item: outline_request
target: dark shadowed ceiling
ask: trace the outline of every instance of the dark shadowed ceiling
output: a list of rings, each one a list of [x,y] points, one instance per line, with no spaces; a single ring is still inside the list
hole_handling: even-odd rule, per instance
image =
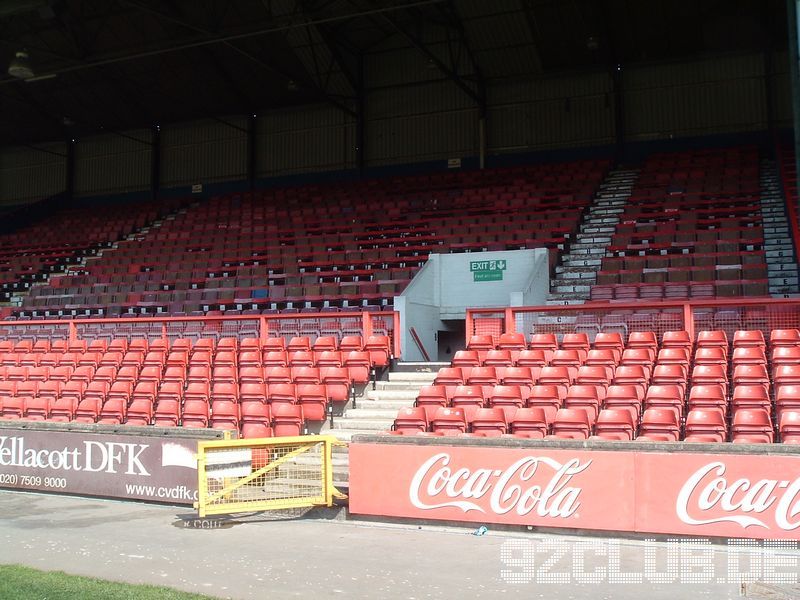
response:
[[[385,48],[415,47],[447,76],[488,80],[501,77],[535,76],[563,71],[747,50],[786,49],[785,1],[777,0],[179,0],[0,0],[0,145],[27,143],[219,115],[247,114],[270,108],[324,101],[354,112],[355,99],[363,85],[359,77],[359,57]],[[16,51],[27,50],[37,81],[20,81],[5,72]],[[469,53],[469,73],[457,73],[461,59],[441,50],[442,44]]]

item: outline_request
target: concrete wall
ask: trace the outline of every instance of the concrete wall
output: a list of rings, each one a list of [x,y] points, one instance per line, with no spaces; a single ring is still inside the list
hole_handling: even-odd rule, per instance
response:
[[[542,249],[500,252],[485,252],[437,255],[433,253],[426,264],[400,296],[395,298],[395,308],[400,314],[402,354],[406,360],[423,360],[423,356],[410,334],[410,327],[414,328],[432,360],[438,353],[437,332],[451,329],[443,320],[465,320],[466,308],[497,307],[544,304],[549,288],[548,250]],[[475,281],[477,275],[470,269],[473,262],[488,263],[504,261],[505,267],[500,281]]]

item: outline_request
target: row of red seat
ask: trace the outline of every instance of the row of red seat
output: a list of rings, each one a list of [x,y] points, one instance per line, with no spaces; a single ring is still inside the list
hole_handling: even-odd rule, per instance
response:
[[[0,420],[16,420],[91,423],[118,425],[200,428],[212,427],[217,429],[234,430],[246,438],[299,435],[305,432],[307,421],[320,421],[326,418],[328,402],[324,390],[316,386],[306,386],[310,389],[300,390],[297,402],[278,402],[270,403],[255,401],[237,403],[228,399],[215,400],[211,403],[202,400],[190,399],[183,402],[173,398],[162,398],[156,405],[145,399],[135,399],[128,403],[125,399],[110,397],[104,401],[97,397],[87,397],[80,401],[69,398],[52,399],[43,397],[39,398],[0,399]]]
[[[772,443],[774,439],[773,427],[767,412],[760,409],[740,409],[735,412],[730,429],[718,412],[701,408],[689,411],[683,428],[672,410],[648,407],[644,412],[640,423],[634,422],[629,411],[623,409],[605,408],[599,412],[596,422],[591,423],[584,408],[560,408],[549,421],[543,408],[538,407],[516,408],[510,412],[497,407],[477,409],[469,421],[462,408],[438,408],[430,418],[423,408],[407,408],[401,410],[390,433],[396,435],[422,435],[495,437],[509,435],[515,437],[539,439],[593,439],[614,441],[689,442],[720,443],[730,441],[734,443]],[[788,444],[800,444],[800,410],[784,412],[780,422],[779,433],[781,441]]]

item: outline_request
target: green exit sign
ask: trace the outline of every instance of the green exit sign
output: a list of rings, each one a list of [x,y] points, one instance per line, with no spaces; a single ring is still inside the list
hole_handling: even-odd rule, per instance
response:
[[[470,270],[473,274],[474,282],[499,281],[503,281],[503,273],[506,269],[508,263],[504,260],[488,260],[484,261],[470,261]]]

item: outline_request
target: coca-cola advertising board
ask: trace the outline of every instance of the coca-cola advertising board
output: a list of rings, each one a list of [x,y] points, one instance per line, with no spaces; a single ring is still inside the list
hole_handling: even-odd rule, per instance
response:
[[[352,513],[410,518],[619,531],[771,539],[800,537],[800,456],[674,453],[619,451],[377,444],[355,443],[350,446],[350,509]]]
[[[196,459],[197,439],[99,434],[72,431],[54,431],[11,429],[0,429],[0,488],[43,491],[126,499],[134,499],[175,504],[192,504],[197,498],[197,472]]]
[[[636,453],[637,531],[658,533],[675,533],[708,536],[772,539],[800,539],[800,456],[740,455]]]
[[[634,523],[634,464],[627,453],[533,449],[363,444],[350,444],[350,509],[352,513],[445,520],[611,530],[632,530]]]

